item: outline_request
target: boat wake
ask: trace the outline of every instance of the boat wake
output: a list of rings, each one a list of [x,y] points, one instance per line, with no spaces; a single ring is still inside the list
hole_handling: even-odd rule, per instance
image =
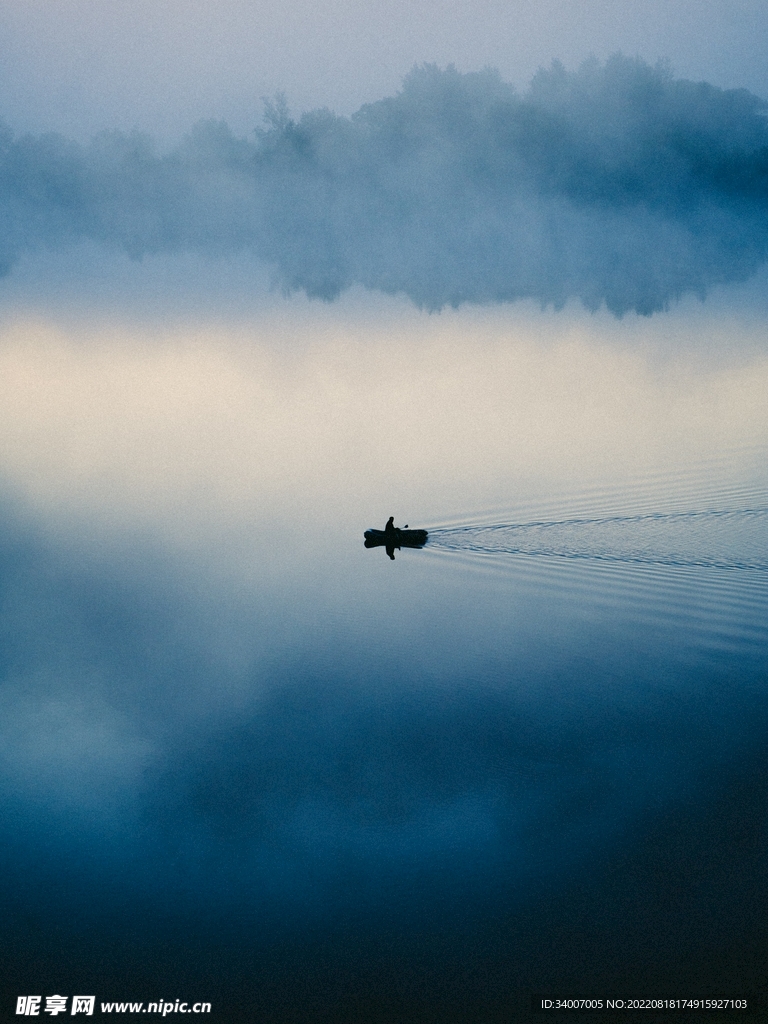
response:
[[[751,508],[664,512],[534,521],[523,523],[467,524],[455,527],[432,527],[429,534],[429,547],[488,556],[523,555],[640,564],[768,571],[768,506]]]

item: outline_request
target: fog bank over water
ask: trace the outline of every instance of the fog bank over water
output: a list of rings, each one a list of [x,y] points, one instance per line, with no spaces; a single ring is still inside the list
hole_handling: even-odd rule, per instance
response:
[[[364,106],[347,119],[322,108],[293,119],[280,97],[267,104],[265,124],[254,139],[236,138],[223,122],[200,122],[174,151],[162,155],[147,136],[104,133],[84,147],[57,136],[3,136],[0,157],[3,234],[0,268],[8,274],[24,253],[90,241],[139,259],[150,254],[203,253],[212,260],[245,252],[267,266],[279,287],[331,300],[353,285],[407,297],[425,309],[530,299],[559,308],[575,297],[590,310],[604,305],[615,314],[658,312],[688,293],[703,297],[715,286],[747,281],[768,258],[768,126],[765,102],[744,90],[726,90],[674,78],[667,68],[617,56],[602,64],[592,60],[573,73],[556,64],[538,73],[522,95],[493,71],[465,74],[428,65],[412,70],[395,96]]]
[[[295,109],[303,111],[326,106],[347,116],[363,104],[393,93],[415,62],[455,63],[462,72],[491,66],[521,89],[539,68],[558,56],[570,68],[594,54],[603,59],[620,49],[653,61],[670,56],[680,77],[708,80],[721,87],[744,87],[768,97],[764,44],[768,14],[759,0],[647,0],[641,5],[624,0],[583,0],[576,6],[569,0],[425,0],[416,8],[399,0],[328,0],[323,5],[297,0],[288,9],[272,0],[221,0],[213,6],[206,0],[136,0],[128,4],[70,0],[5,0],[0,7],[0,94],[3,98],[2,116],[18,131],[57,130],[83,141],[107,126],[129,131],[134,127],[176,141],[197,118],[224,117],[239,135],[251,131],[255,123],[254,99],[285,88]]]

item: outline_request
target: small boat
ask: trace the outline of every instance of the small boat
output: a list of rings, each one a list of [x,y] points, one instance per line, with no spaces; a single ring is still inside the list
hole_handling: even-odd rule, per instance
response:
[[[421,548],[427,543],[428,531],[421,529],[402,529],[396,528],[393,535],[387,535],[384,530],[371,529],[364,531],[365,544],[367,548],[390,545],[397,548],[405,547],[414,548]]]

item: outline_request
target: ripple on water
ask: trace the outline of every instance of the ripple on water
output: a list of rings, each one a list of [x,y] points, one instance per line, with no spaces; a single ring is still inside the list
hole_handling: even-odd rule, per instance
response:
[[[693,510],[532,521],[525,523],[466,524],[459,527],[432,528],[429,541],[433,547],[488,555],[521,554],[557,558],[687,567],[768,571],[768,551],[765,543],[768,530],[768,506],[754,508]]]
[[[737,459],[722,457],[675,472],[667,472],[619,486],[583,490],[557,501],[519,506],[513,513],[496,510],[475,516],[431,525],[426,552],[464,572],[506,574],[518,585],[548,592],[555,598],[583,605],[580,614],[596,619],[610,611],[631,615],[637,623],[664,630],[678,630],[680,643],[726,656],[736,651],[762,656],[768,640],[768,499],[763,458],[753,459],[753,472],[747,473]]]

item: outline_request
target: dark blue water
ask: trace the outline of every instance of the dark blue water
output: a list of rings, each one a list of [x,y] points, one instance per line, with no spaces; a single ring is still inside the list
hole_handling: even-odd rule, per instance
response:
[[[139,545],[100,547],[84,536],[54,537],[8,507],[2,551],[2,913],[3,1013],[22,993],[95,993],[98,1000],[206,999],[221,1021],[515,1021],[528,1019],[531,995],[756,996],[766,987],[768,867],[768,491],[758,456],[752,474],[726,484],[708,466],[673,475],[425,522],[431,537],[423,551],[364,550],[361,531],[379,522],[341,523],[331,536],[266,535],[238,578],[210,572],[210,561]]]

